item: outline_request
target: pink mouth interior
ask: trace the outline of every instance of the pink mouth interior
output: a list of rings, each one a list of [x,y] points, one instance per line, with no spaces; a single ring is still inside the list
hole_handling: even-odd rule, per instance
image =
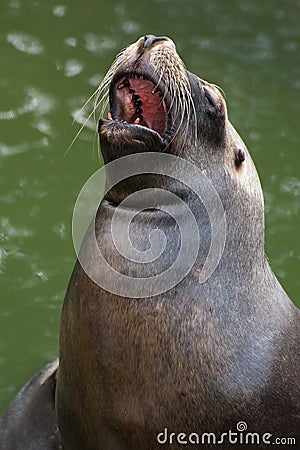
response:
[[[142,125],[156,131],[162,136],[166,128],[166,109],[165,104],[161,95],[155,88],[154,84],[149,80],[138,78],[128,78],[117,86],[117,94],[118,100],[122,103],[123,115],[121,119],[130,124]]]

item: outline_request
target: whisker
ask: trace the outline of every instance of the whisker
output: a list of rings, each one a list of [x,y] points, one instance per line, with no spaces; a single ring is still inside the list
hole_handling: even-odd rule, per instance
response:
[[[127,48],[120,51],[111,67],[109,69],[97,88],[86,101],[73,119],[73,123],[78,122],[78,119],[84,110],[90,102],[94,99],[94,103],[93,108],[91,112],[76,134],[63,156],[64,157],[66,156],[86,125],[93,115],[94,117],[94,122],[96,125],[96,112],[99,106],[102,104],[101,113],[102,115],[104,113],[106,108],[107,108],[108,102],[109,87],[114,73],[116,69],[124,59],[127,49]]]
[[[220,92],[224,99],[226,99],[226,95],[224,90],[219,86],[217,84],[211,83],[212,87],[213,86]]]
[[[83,106],[82,106],[78,112],[78,113],[73,119],[73,125],[77,120],[77,119],[89,103],[98,93],[99,89],[99,86],[91,95],[86,101]]]
[[[78,131],[63,155],[63,157],[64,159],[74,144],[84,128],[85,128],[87,123],[91,117],[92,117],[94,112],[92,111],[87,118]]]

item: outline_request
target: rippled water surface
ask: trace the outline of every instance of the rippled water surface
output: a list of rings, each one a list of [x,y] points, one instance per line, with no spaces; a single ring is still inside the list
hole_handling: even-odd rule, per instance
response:
[[[189,69],[202,77],[221,86],[225,91],[230,117],[250,149],[262,180],[266,209],[266,249],[270,262],[280,281],[295,303],[299,305],[299,214],[300,180],[299,176],[300,108],[300,2],[295,0],[246,0],[227,2],[220,1],[176,0],[146,0],[122,2],[114,0],[59,3],[28,0],[1,0],[0,31],[1,35],[0,108],[0,280],[1,286],[0,309],[0,413],[29,375],[46,362],[56,357],[60,311],[65,291],[75,258],[71,235],[71,218],[75,199],[84,182],[100,165],[94,124],[91,120],[68,152],[68,147],[79,129],[81,117],[72,125],[73,118],[94,90],[118,51],[144,34],[168,35],[176,42],[178,50]],[[90,105],[86,110],[86,115],[92,110]]]

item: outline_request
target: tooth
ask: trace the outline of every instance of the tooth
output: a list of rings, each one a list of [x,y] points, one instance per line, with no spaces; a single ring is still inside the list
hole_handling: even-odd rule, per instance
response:
[[[155,94],[159,91],[158,86],[157,86],[152,90],[152,94]]]
[[[111,112],[108,112],[108,117],[107,115],[108,120],[112,120],[112,116]]]
[[[135,111],[136,114],[138,115],[142,113],[143,112],[141,108],[138,107]]]
[[[139,95],[135,94],[132,95],[132,100],[133,102],[139,99],[141,97]]]
[[[117,88],[119,89],[123,89],[123,88],[131,86],[130,85],[130,83],[128,79],[125,79],[124,81],[119,84]]]
[[[140,117],[139,117],[135,119],[134,124],[139,124],[141,120],[140,121]]]
[[[129,91],[129,93],[134,93],[136,91],[134,89],[130,88]]]

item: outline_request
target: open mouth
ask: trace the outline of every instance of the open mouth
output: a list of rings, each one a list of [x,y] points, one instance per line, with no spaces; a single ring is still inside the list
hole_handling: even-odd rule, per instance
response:
[[[162,137],[166,131],[167,121],[166,105],[163,94],[153,82],[140,75],[121,76],[113,85],[111,89],[110,100],[111,110],[108,114],[108,120],[118,120],[130,124],[142,126],[155,131]]]

